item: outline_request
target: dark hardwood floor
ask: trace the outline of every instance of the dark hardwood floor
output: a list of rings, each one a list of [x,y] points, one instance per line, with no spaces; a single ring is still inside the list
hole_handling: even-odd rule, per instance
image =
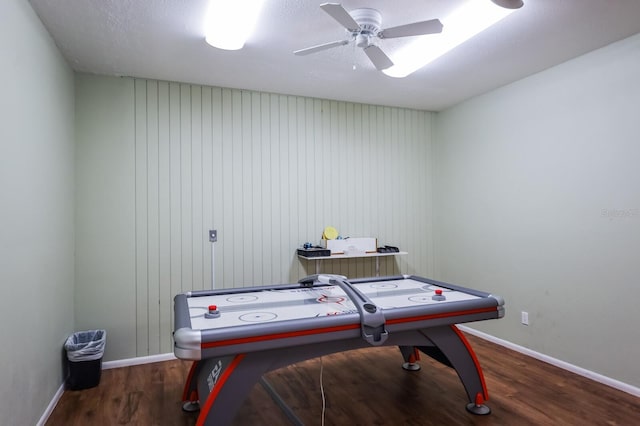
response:
[[[465,411],[466,397],[462,384],[453,370],[423,356],[420,371],[408,372],[401,368],[402,357],[396,347],[371,348],[336,354],[295,364],[269,373],[265,378],[301,421],[308,425],[321,425],[322,405],[319,378],[322,365],[326,404],[325,425],[614,425],[640,425],[640,399],[473,336],[468,337],[482,365],[489,393],[492,412],[489,416],[475,416]],[[103,371],[99,387],[80,391],[66,391],[46,424],[50,426],[93,425],[194,425],[198,414],[182,412],[180,399],[184,381],[190,366],[189,362],[177,360]],[[290,422],[262,386],[256,384],[234,421],[234,425],[286,425]]]

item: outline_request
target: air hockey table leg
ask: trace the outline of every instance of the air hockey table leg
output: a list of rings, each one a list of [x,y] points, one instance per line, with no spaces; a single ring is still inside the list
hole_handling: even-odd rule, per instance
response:
[[[436,345],[445,356],[451,365],[456,371],[464,386],[470,402],[466,406],[467,411],[477,415],[486,415],[491,412],[490,408],[484,404],[488,399],[488,394],[483,374],[478,360],[468,341],[455,325],[431,328],[423,331],[428,338]]]
[[[188,402],[184,402],[182,406],[182,410],[186,412],[195,412],[200,410],[200,406],[198,401],[186,401]]]
[[[267,371],[269,371],[279,358],[286,357],[282,352],[273,351],[269,353],[262,353],[256,352],[234,355],[221,358],[211,358],[200,361],[202,366],[197,373],[200,393],[200,413],[198,418],[197,425],[208,426],[221,426],[231,424],[237,412],[253,387]],[[204,394],[209,390],[208,395]]]
[[[188,412],[194,412],[199,410],[200,408],[198,397],[197,384],[197,378],[199,371],[200,367],[200,363],[198,361],[194,361],[191,366],[190,370],[187,377],[183,391],[182,399],[183,403],[182,407],[183,411]]]
[[[420,359],[418,350],[413,346],[398,346],[401,352],[405,361],[402,365],[402,368],[408,371],[417,371],[421,369],[421,367],[416,361]]]

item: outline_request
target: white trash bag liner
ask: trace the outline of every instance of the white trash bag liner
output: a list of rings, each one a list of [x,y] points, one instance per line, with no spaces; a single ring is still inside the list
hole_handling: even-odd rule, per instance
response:
[[[67,353],[68,360],[74,362],[98,360],[103,357],[106,344],[106,330],[91,330],[73,333],[66,341],[64,346]]]

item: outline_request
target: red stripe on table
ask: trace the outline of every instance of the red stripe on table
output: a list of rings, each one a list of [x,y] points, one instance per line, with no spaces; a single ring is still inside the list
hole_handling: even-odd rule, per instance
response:
[[[281,339],[328,333],[351,330],[360,328],[360,323],[340,326],[328,327],[313,329],[279,333],[259,336],[254,336],[210,342],[203,342],[200,347],[204,349],[209,348],[242,344]]]
[[[487,307],[489,308],[484,308],[461,311],[449,312],[434,314],[416,316],[403,318],[388,319],[384,323],[388,325],[393,324],[398,324],[410,322],[422,321],[435,319],[469,315],[484,313],[495,312],[497,311],[495,307]]]

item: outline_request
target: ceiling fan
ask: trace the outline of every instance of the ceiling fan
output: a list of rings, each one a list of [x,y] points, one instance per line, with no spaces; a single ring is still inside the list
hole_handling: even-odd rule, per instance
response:
[[[361,48],[373,64],[379,71],[390,67],[394,64],[387,55],[374,43],[375,39],[384,39],[440,33],[443,27],[442,23],[437,19],[417,22],[384,29],[381,29],[382,17],[380,11],[370,8],[359,8],[348,12],[338,3],[323,3],[319,7],[345,28],[349,35],[347,39],[330,42],[294,51],[295,55],[303,56],[335,47],[347,45],[354,40],[356,46]]]

